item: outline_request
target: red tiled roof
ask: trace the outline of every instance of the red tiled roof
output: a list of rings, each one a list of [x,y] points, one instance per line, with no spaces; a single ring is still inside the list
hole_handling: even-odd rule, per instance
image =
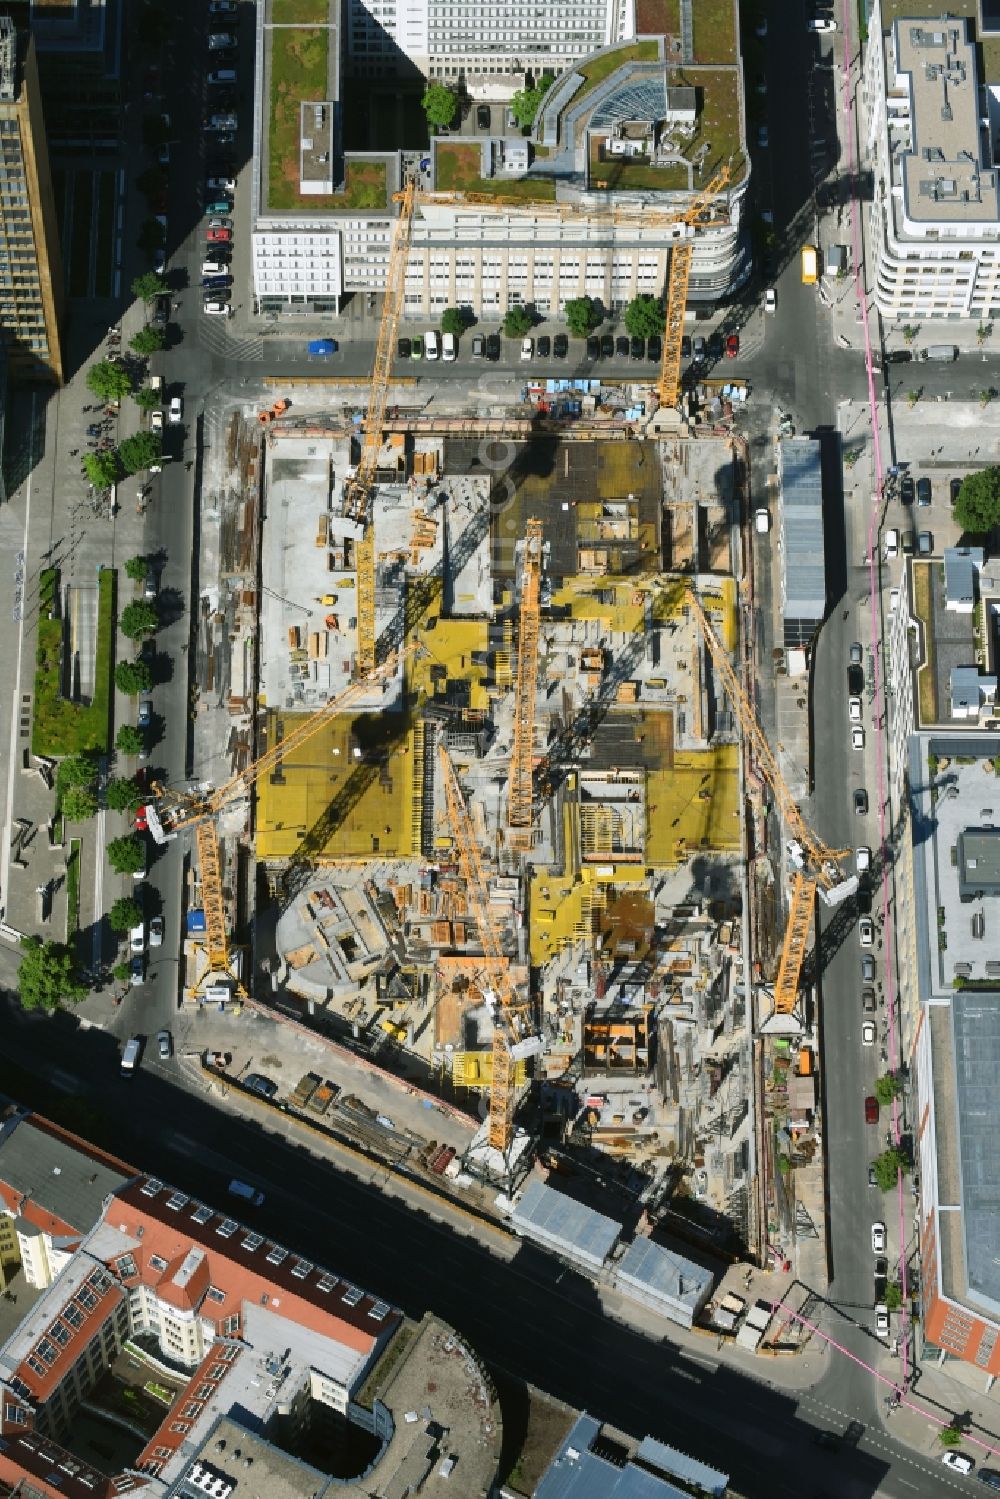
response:
[[[32,1491],[49,1499],[111,1499],[147,1489],[147,1482],[136,1474],[124,1473],[109,1477],[83,1462],[55,1443],[34,1433],[23,1433],[8,1439],[0,1456],[0,1480],[13,1486],[26,1479],[30,1481]]]
[[[200,1419],[208,1402],[214,1398],[220,1384],[243,1350],[235,1343],[224,1343],[213,1346],[181,1395],[174,1403],[159,1429],[135,1462],[136,1469],[155,1475],[160,1473],[164,1464],[171,1459],[184,1443],[193,1424]]]
[[[49,1397],[96,1331],[123,1297],[122,1290],[100,1266],[95,1266],[90,1275],[65,1302],[31,1350],[15,1371],[15,1377],[20,1380],[36,1401],[42,1403]]]
[[[400,1322],[399,1311],[226,1216],[149,1177],[129,1184],[114,1195],[106,1210],[106,1221],[138,1243],[132,1254],[137,1269],[136,1277],[122,1276],[121,1259],[110,1261],[126,1284],[143,1283],[174,1304],[200,1308],[202,1315],[213,1318],[220,1332],[225,1318],[237,1314],[244,1302],[280,1307],[280,1314],[365,1355],[372,1350],[377,1340]],[[177,1287],[172,1281],[192,1248],[200,1248],[204,1254],[190,1269],[187,1287]]]

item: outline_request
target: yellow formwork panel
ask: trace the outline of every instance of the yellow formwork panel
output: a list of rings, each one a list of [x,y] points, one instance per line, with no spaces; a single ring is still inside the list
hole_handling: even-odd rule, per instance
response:
[[[643,887],[647,879],[645,867],[636,865],[585,866],[573,877],[538,869],[532,870],[529,907],[529,940],[530,960],[533,966],[542,966],[572,941],[589,938],[591,927],[591,913],[599,902],[601,885],[613,885],[618,889],[633,885]]]
[[[565,585],[556,591],[553,598],[553,605],[567,607],[573,619],[590,619],[602,621],[610,631],[641,634],[646,628],[646,610],[652,590],[650,580],[613,578],[604,576],[577,576],[566,580]],[[668,584],[654,594],[654,607],[657,620],[664,621],[682,610],[686,583],[679,580]]]
[[[473,663],[473,652],[486,652],[488,636],[488,621],[478,618],[450,618],[438,617],[432,630],[418,626],[414,633],[423,647],[411,661],[409,668],[410,686],[421,696],[433,697],[436,681],[444,668],[450,680],[468,680],[480,688],[486,674],[485,668]],[[483,701],[472,706],[487,706],[484,693]]]
[[[736,851],[740,846],[738,767],[738,746],[723,745],[703,750],[676,751],[672,769],[647,769],[646,784],[647,838],[646,847],[646,864],[652,867],[674,867],[702,848],[720,851]]]
[[[412,771],[413,733],[402,718],[392,715],[338,715],[283,761],[281,781],[276,784],[272,776],[262,776],[257,783],[256,852],[260,859],[287,859],[306,853],[313,859],[411,858],[420,852],[413,844],[412,817]],[[377,737],[381,762],[355,757],[355,747]]]
[[[488,1088],[492,1082],[493,1057],[491,1050],[482,1052],[455,1052],[452,1057],[452,1080],[456,1086],[472,1088]],[[514,1086],[521,1087],[526,1083],[526,1062],[522,1059],[514,1064]]]

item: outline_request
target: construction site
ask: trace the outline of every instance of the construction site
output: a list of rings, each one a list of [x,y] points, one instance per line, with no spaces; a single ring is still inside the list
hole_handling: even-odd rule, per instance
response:
[[[801,1029],[800,987],[816,895],[841,889],[835,859],[810,833],[757,723],[748,690],[745,454],[734,435],[680,409],[677,377],[684,285],[670,287],[661,377],[597,393],[563,422],[537,421],[491,393],[487,415],[473,398],[429,418],[390,376],[413,193],[401,211],[371,384],[348,391],[317,378],[258,411],[237,404],[220,416],[212,516],[203,543],[219,579],[202,593],[204,647],[195,736],[216,775],[184,790],[158,787],[149,830],[160,840],[193,830],[197,853],[188,878],[185,995],[189,1002],[282,1015],[468,1117],[469,1145],[447,1167],[452,1189],[487,1186],[512,1205],[530,1177],[550,1173],[582,1212],[623,1189],[644,1217],[712,1256],[764,1255],[769,1229],[797,1211],[774,1166],[782,1118],[759,1107]],[[781,924],[767,829],[768,793],[790,841],[790,919]],[[788,1108],[805,1109],[803,1084]]]

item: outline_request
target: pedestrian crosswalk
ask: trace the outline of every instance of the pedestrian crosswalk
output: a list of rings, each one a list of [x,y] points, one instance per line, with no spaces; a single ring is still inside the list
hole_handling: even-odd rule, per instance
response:
[[[202,316],[199,325],[199,338],[202,345],[211,352],[227,360],[261,361],[263,357],[264,341],[260,335],[234,336],[224,319]]]

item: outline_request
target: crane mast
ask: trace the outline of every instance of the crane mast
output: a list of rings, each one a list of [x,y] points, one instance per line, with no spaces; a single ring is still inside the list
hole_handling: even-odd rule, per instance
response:
[[[540,519],[529,519],[526,528],[519,608],[518,653],[515,689],[513,746],[509,776],[508,819],[508,842],[512,848],[527,848],[531,844],[533,812],[533,759],[540,617],[540,588],[543,542],[543,525]]]
[[[519,1036],[520,1012],[527,1006],[518,996],[511,981],[498,927],[490,908],[488,891],[476,838],[453,765],[443,742],[438,747],[449,819],[468,898],[476,919],[495,999],[493,1019],[492,1076],[489,1104],[489,1144],[506,1156],[513,1137],[513,1113],[515,1098],[515,1069],[517,1058],[538,1048],[534,1043],[521,1041]]]
[[[355,671],[359,678],[367,677],[376,667],[375,571],[375,544],[373,524],[372,497],[382,439],[395,340],[404,299],[406,266],[410,247],[416,186],[411,180],[398,198],[401,204],[392,239],[382,311],[379,327],[360,457],[355,473],[345,486],[345,515],[361,524],[363,530],[356,544],[358,632]]]
[[[688,588],[686,598],[741,727],[751,745],[757,766],[771,788],[786,826],[798,846],[797,857],[802,864],[793,881],[788,917],[774,995],[776,1012],[790,1015],[797,1005],[803,967],[813,919],[817,891],[850,890],[856,881],[840,882],[838,863],[848,851],[828,849],[809,827],[787,785],[754,711],[725,650],[694,591]]]

